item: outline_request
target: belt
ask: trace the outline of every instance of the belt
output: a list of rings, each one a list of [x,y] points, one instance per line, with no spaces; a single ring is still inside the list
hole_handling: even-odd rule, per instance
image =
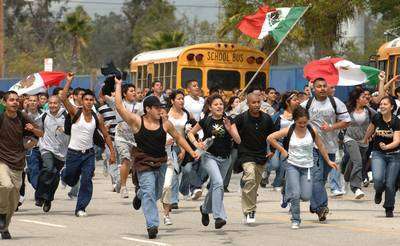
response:
[[[67,149],[70,151],[78,153],[86,154],[93,151],[94,153],[94,149],[93,147],[85,150],[76,150],[69,148]]]

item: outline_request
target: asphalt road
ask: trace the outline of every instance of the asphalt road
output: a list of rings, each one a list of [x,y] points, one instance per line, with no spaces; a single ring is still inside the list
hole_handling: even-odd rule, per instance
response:
[[[395,218],[384,218],[384,208],[373,203],[373,190],[371,186],[365,190],[368,196],[359,201],[353,200],[352,195],[346,195],[340,198],[330,198],[330,212],[327,222],[323,224],[319,223],[316,216],[308,212],[309,203],[301,203],[302,219],[301,229],[295,231],[290,228],[290,216],[287,209],[281,209],[279,205],[280,195],[270,188],[260,190],[255,224],[251,226],[242,224],[240,196],[238,191],[239,175],[234,175],[230,187],[231,193],[225,193],[225,206],[228,216],[228,224],[221,230],[215,230],[212,221],[208,227],[202,226],[199,210],[200,201],[180,201],[178,210],[174,210],[171,216],[174,224],[170,226],[160,225],[159,236],[156,240],[148,240],[142,211],[133,210],[131,203],[134,191],[133,186],[129,183],[130,199],[122,199],[118,194],[111,192],[110,180],[102,175],[102,168],[98,165],[94,182],[94,192],[92,200],[87,210],[89,217],[81,218],[75,217],[73,213],[76,201],[72,201],[67,198],[68,189],[58,189],[51,211],[45,215],[40,208],[34,206],[33,191],[28,183],[27,188],[27,197],[23,205],[13,218],[10,228],[13,240],[9,241],[0,241],[0,246],[17,245],[41,246],[46,245],[93,245],[97,246],[104,245],[214,245],[302,245],[306,246],[315,245],[322,246],[335,245],[346,246],[369,245],[378,246],[400,245],[400,210],[395,208]]]

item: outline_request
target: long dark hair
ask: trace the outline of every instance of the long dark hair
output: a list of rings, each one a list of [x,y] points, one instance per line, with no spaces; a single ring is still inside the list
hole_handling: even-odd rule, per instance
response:
[[[233,110],[232,105],[236,99],[240,98],[236,96],[233,96],[229,99],[228,104],[226,110],[228,112],[232,110],[232,108]]]
[[[181,94],[184,98],[185,94],[184,91],[180,89],[176,89],[178,90],[173,90],[170,95],[168,99],[167,106],[169,108],[173,107],[172,106],[172,101],[176,99],[177,95]]]
[[[361,89],[354,89],[354,90],[350,92],[348,101],[347,102],[347,108],[349,113],[351,113],[355,111],[357,104],[357,100],[363,95],[364,91]]]
[[[298,95],[298,92],[296,91],[291,91],[284,93],[281,97],[281,99],[279,107],[284,110],[286,110],[288,108],[288,104],[290,104],[290,101],[293,97]]]

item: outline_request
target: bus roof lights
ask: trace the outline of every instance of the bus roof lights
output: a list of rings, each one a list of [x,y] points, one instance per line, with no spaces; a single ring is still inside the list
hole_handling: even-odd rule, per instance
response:
[[[256,60],[255,57],[251,56],[247,58],[247,62],[250,64],[253,64],[255,61]]]
[[[258,64],[262,64],[264,60],[264,58],[260,57],[259,56],[256,60],[257,65]]]
[[[226,44],[223,45],[225,46],[223,47],[228,48],[228,45]]]
[[[202,55],[204,54],[197,54],[195,57],[196,61],[198,62],[202,61],[204,56]]]
[[[195,56],[195,55],[191,53],[192,54],[188,54],[187,56],[187,60],[189,61],[193,61]]]

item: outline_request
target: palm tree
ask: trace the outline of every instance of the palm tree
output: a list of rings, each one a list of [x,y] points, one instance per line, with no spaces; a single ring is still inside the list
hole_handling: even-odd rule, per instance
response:
[[[93,30],[91,23],[91,18],[83,8],[82,6],[77,6],[74,12],[67,14],[64,21],[60,23],[60,28],[67,34],[72,38],[72,60],[71,58],[72,71],[75,73],[77,70],[81,46],[86,47],[90,32]]]
[[[186,41],[186,39],[184,35],[184,33],[176,31],[172,32],[160,32],[156,33],[153,37],[148,37],[144,39],[144,42],[143,46],[145,50],[157,50],[169,48],[179,47],[184,45]]]

